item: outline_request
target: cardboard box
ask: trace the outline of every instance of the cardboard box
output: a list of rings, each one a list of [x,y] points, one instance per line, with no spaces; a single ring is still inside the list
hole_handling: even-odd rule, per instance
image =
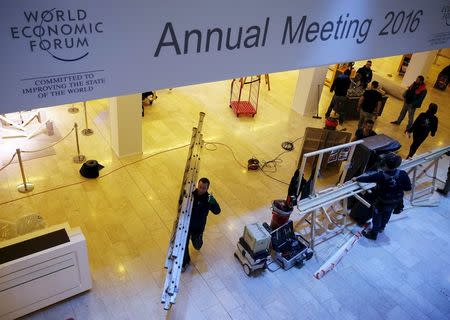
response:
[[[268,249],[271,239],[269,232],[264,228],[261,222],[257,222],[250,224],[246,225],[244,229],[244,237],[243,235],[244,240],[252,251],[255,253]]]

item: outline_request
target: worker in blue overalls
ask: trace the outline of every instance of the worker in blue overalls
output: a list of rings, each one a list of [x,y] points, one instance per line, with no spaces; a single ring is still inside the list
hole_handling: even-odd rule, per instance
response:
[[[369,172],[357,177],[352,178],[353,181],[362,182],[376,182],[376,198],[373,204],[372,203],[373,208],[372,229],[369,231],[364,231],[363,234],[367,239],[376,240],[378,233],[383,232],[394,209],[398,214],[399,208],[403,208],[403,203],[404,191],[410,191],[412,187],[410,179],[407,173],[403,170],[397,169],[402,161],[401,157],[393,153],[387,153],[382,160],[382,170],[375,172]]]

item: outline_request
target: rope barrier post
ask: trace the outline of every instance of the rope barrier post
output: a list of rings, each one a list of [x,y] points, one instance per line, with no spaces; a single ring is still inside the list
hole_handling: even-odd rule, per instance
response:
[[[74,125],[76,141],[77,155],[74,157],[73,158],[74,163],[82,163],[84,162],[86,158],[85,156],[80,154],[79,140],[78,131],[78,127],[77,123],[74,123]]]
[[[75,108],[75,104],[72,104],[71,106],[67,111],[72,114],[78,113],[79,111],[79,110],[76,106]]]
[[[16,149],[16,153],[18,157],[19,164],[21,172],[23,183],[18,185],[17,187],[18,191],[22,193],[26,193],[32,191],[34,188],[33,184],[27,182],[26,179],[23,166],[20,149]]]
[[[87,103],[85,102],[83,102],[84,111],[85,119],[85,126],[86,128],[82,130],[82,134],[86,136],[89,136],[93,134],[95,132],[92,129],[88,128],[88,123],[87,110],[87,106],[86,108]]]
[[[317,105],[316,114],[314,115],[313,116],[314,119],[322,119],[321,115],[320,117],[319,114],[319,107],[321,95],[321,91],[320,89],[321,85],[319,84],[316,86],[318,87],[317,94]]]

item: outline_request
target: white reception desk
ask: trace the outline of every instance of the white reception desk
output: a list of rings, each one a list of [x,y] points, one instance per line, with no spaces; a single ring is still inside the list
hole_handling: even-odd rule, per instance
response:
[[[80,228],[71,229],[68,224],[62,224],[41,230],[6,241],[0,243],[0,320],[14,319],[90,289],[92,285],[87,253],[86,241]]]

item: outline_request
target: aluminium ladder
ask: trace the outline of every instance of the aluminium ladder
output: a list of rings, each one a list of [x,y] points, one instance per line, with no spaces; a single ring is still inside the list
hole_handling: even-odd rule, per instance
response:
[[[178,291],[182,265],[186,244],[191,214],[193,199],[192,193],[195,190],[200,161],[200,154],[203,147],[203,138],[201,131],[205,114],[202,111],[199,116],[199,120],[197,128],[193,128],[191,140],[190,144],[178,202],[178,214],[173,226],[172,232],[165,263],[165,268],[167,269],[166,276],[161,297],[161,301],[164,305],[164,310],[169,310],[171,305],[175,303]]]

